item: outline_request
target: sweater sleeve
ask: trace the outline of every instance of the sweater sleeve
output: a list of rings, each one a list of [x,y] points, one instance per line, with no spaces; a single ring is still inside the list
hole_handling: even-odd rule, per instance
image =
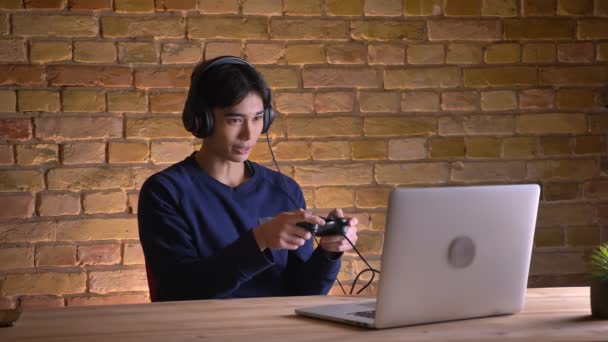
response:
[[[342,253],[336,253],[328,252],[319,247],[313,250],[313,237],[306,244],[294,251],[288,252],[288,263],[284,274],[284,278],[287,290],[290,295],[314,295],[327,294],[330,290],[334,283],[340,270]],[[296,184],[298,193],[298,200],[300,207],[305,209],[306,205],[304,199],[301,189]]]
[[[138,219],[140,239],[147,264],[155,283],[157,292],[156,301],[222,298],[227,297],[242,284],[274,264],[271,253],[261,253],[251,231],[244,233],[237,239],[210,257],[201,258],[192,239],[192,228],[185,219],[180,207],[163,184],[150,178],[141,188],[138,209]]]

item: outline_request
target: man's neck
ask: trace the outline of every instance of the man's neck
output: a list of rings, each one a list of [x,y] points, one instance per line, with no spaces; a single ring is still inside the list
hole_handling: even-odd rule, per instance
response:
[[[251,176],[246,167],[244,162],[234,162],[220,159],[202,150],[202,149],[195,153],[195,159],[199,167],[203,170],[210,176],[227,186],[234,187],[238,186],[246,182]]]

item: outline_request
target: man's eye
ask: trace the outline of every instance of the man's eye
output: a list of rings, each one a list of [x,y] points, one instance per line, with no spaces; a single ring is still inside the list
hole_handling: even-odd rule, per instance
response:
[[[228,123],[231,124],[237,124],[241,122],[241,119],[237,118],[231,118],[227,119]]]
[[[263,119],[263,115],[259,114],[261,115],[256,115],[254,118],[255,121],[261,120]]]

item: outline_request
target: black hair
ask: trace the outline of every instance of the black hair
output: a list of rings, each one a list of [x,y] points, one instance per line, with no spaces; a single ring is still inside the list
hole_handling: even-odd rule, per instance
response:
[[[222,63],[209,67],[211,64],[220,59],[233,56],[221,56],[198,64],[194,69],[191,76],[191,83],[186,104],[186,110],[201,116],[205,111],[210,111],[214,108],[218,107],[223,108],[238,104],[252,91],[258,94],[262,99],[265,108],[269,107],[271,102],[271,93],[269,88],[261,74],[251,65],[232,62],[226,63]]]

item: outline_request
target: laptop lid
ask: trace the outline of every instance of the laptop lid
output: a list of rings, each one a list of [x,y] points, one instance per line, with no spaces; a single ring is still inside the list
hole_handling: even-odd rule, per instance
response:
[[[382,274],[379,284],[374,326],[380,328],[515,313],[523,308],[528,276],[540,191],[540,187],[535,184],[521,185],[506,185],[420,188],[395,188],[390,195],[382,258]]]

